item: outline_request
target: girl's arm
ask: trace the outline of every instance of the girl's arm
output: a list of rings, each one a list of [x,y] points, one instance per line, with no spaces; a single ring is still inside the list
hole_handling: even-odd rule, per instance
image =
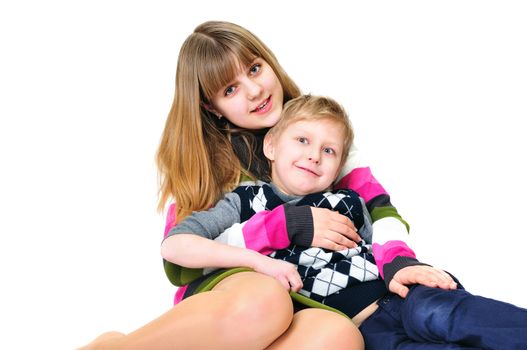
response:
[[[356,191],[366,202],[367,208],[372,218],[373,234],[372,239],[374,256],[380,273],[388,287],[394,275],[400,270],[405,267],[417,265],[425,265],[417,260],[414,252],[408,244],[409,225],[399,214],[390,201],[390,197],[386,191],[373,175],[369,167],[363,165],[359,157],[358,150],[353,146],[343,170],[335,188],[347,188]]]
[[[283,249],[292,244],[308,247],[313,246],[320,247],[337,251],[347,248],[352,248],[357,246],[356,242],[361,240],[351,220],[347,217],[329,209],[306,206],[281,205],[271,210],[262,210],[243,223],[238,223],[227,229],[215,239],[226,244],[252,249],[262,254],[268,255],[277,250]]]
[[[161,254],[164,259],[174,264],[190,268],[217,267],[223,268],[238,267],[247,267],[259,272],[275,278],[288,290],[298,291],[302,286],[300,276],[297,271],[295,265],[281,260],[274,259],[258,253],[252,250],[227,245],[192,234],[177,234],[170,236],[164,240],[161,246]]]

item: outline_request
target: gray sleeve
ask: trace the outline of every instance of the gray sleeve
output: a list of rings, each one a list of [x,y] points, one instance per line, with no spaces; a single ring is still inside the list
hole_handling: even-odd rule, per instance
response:
[[[201,236],[210,239],[214,239],[224,231],[236,223],[240,223],[241,202],[239,196],[233,192],[229,193],[213,207],[206,211],[197,211],[192,213],[170,230],[167,236],[184,233],[189,233]]]
[[[364,200],[361,196],[360,198],[359,196],[362,207],[364,219],[364,224],[359,230],[359,234],[362,238],[367,244],[372,244],[373,227],[372,226],[372,219],[369,213]]]

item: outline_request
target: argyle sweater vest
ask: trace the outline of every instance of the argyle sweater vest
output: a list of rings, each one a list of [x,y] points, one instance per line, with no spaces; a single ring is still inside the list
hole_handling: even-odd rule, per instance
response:
[[[292,244],[287,248],[273,252],[270,256],[274,258],[284,260],[296,265],[304,286],[299,292],[313,300],[325,303],[327,297],[367,281],[379,280],[379,273],[371,249],[371,242],[361,241],[358,247],[335,252],[330,250],[314,247],[303,247]],[[298,200],[286,203],[277,195],[269,185],[239,187],[233,191],[240,197],[241,203],[240,221],[243,222],[249,219],[256,213],[262,210],[272,210],[281,204],[301,206],[305,205],[330,209],[346,216],[352,220],[357,230],[361,231],[366,223],[362,203],[356,192],[346,189],[306,195]],[[371,239],[371,231],[368,238]]]

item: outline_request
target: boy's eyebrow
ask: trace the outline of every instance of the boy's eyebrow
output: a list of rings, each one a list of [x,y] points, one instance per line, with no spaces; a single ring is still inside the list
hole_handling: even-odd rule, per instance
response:
[[[317,133],[309,130],[311,129],[307,129],[302,127],[297,127],[297,130],[295,130],[295,133],[307,134],[305,135],[309,137]],[[334,147],[337,146],[338,146],[342,143],[337,140],[332,140],[334,139],[327,141],[326,139],[323,143],[326,145],[330,145]]]

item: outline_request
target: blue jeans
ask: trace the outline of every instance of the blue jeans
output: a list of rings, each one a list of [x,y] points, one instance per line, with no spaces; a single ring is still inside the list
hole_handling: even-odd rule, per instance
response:
[[[375,349],[385,350],[396,349],[400,350],[433,349],[502,349],[506,350],[521,349],[527,349],[527,310],[504,302],[473,295],[462,289],[448,291],[436,288],[431,288],[420,285],[413,286],[405,300],[396,295],[389,293],[378,301],[379,308],[360,327],[367,349]]]

